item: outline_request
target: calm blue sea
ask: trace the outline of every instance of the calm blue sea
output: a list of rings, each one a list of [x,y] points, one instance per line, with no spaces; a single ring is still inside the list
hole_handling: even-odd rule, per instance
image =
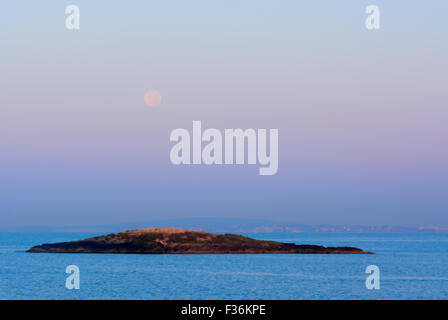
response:
[[[264,254],[242,255],[124,255],[102,254],[47,254],[25,253],[27,248],[38,244],[83,239],[97,234],[85,233],[0,233],[0,299],[448,299],[448,234],[265,234],[247,235],[255,238],[275,240],[300,244],[316,244],[328,246],[354,246],[377,253],[374,255],[274,255]],[[81,290],[69,290],[65,288],[66,266],[74,264],[80,268]],[[368,290],[365,285],[366,267],[372,264],[377,265],[381,272],[380,290]]]

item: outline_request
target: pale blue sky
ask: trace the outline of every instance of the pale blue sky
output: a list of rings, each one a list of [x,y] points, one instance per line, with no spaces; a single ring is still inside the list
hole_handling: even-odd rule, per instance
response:
[[[446,90],[448,45],[448,3],[444,1],[322,1],[96,1],[15,1],[0,3],[0,222],[2,226],[92,224],[145,220],[153,218],[203,216],[270,218],[306,223],[432,225],[448,226],[448,148],[448,94]],[[270,178],[258,176],[258,166],[174,167],[169,160],[169,133],[176,128],[191,129],[192,120],[201,120],[206,128],[278,128],[280,136],[279,172]],[[369,31],[364,28],[365,6],[376,3],[381,8],[381,30]],[[81,31],[65,30],[65,7],[76,3],[81,9]],[[143,94],[153,88],[163,95],[163,105],[150,109],[143,104]]]

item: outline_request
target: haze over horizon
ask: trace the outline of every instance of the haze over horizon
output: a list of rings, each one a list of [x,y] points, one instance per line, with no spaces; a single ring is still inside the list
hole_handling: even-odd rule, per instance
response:
[[[51,225],[87,225],[197,216],[286,220],[309,224],[391,225],[448,227],[448,92],[446,87],[448,39],[447,1],[433,1],[427,6],[402,0],[390,1],[374,0],[381,7],[382,28],[374,32],[364,29],[365,7],[373,1],[345,2],[322,0],[305,2],[285,1],[281,6],[272,1],[188,2],[183,1],[129,4],[122,2],[99,3],[83,0],[75,1],[81,11],[81,29],[73,33],[64,28],[64,9],[71,1],[32,2],[18,0],[0,3],[2,48],[0,55],[0,227]],[[174,166],[170,161],[170,132],[178,127],[191,130],[193,120],[201,120],[204,128],[279,128],[279,167],[276,176],[258,176],[258,166]],[[144,103],[147,90],[156,90],[163,97],[159,105],[152,107]]]
[[[181,217],[183,218],[159,219],[153,219],[137,221],[124,221],[115,223],[87,224],[59,225],[21,225],[4,227],[0,225],[0,232],[16,231],[63,232],[117,232],[125,230],[142,229],[154,227],[159,228],[175,228],[197,230],[202,230],[210,232],[270,232],[269,230],[277,232],[370,232],[448,232],[448,228],[440,225],[421,225],[417,226],[384,224],[380,225],[338,224],[306,224],[299,221],[290,221],[270,219],[219,217]]]

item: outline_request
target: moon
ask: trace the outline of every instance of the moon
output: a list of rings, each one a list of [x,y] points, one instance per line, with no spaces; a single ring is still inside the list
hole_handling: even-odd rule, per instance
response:
[[[144,99],[145,104],[151,107],[154,107],[160,105],[162,98],[159,92],[152,90],[150,90],[145,94]]]

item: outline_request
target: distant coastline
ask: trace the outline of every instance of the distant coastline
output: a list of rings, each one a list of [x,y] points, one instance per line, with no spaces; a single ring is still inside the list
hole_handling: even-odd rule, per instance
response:
[[[391,225],[372,226],[362,225],[341,225],[319,224],[304,224],[289,222],[261,219],[221,218],[186,218],[182,219],[158,219],[116,224],[90,225],[64,226],[34,226],[12,227],[4,227],[0,228],[0,232],[99,232],[103,233],[134,229],[140,229],[149,225],[160,228],[175,227],[175,228],[199,230],[199,231],[219,233],[328,233],[444,233],[448,232],[448,228],[444,228],[436,226],[430,226],[410,227]]]

